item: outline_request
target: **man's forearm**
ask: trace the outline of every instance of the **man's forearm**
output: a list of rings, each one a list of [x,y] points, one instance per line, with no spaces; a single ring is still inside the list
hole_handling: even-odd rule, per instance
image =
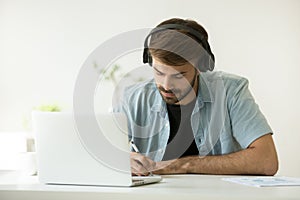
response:
[[[273,175],[276,173],[277,169],[276,163],[274,163],[274,159],[267,157],[262,154],[257,156],[258,152],[253,148],[249,148],[244,150],[237,152],[225,155],[215,156],[202,156],[204,157],[196,156],[190,156],[181,158],[176,160],[168,161],[163,161],[157,164],[157,168],[161,168],[154,172],[164,174],[194,173],[209,174],[252,174]]]
[[[180,162],[186,162],[189,164],[185,165],[186,167],[187,173],[193,173],[214,174],[270,174],[265,168],[264,161],[257,158],[257,156],[250,154],[255,154],[255,152],[250,152],[254,149],[245,149],[247,150],[240,151],[232,154],[216,156],[190,157],[183,158]]]

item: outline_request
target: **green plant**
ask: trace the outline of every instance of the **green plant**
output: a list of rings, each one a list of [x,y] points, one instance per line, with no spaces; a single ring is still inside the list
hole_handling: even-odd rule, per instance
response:
[[[60,112],[61,110],[61,109],[58,105],[54,104],[50,105],[43,105],[39,106],[34,110],[37,110],[47,112]]]
[[[117,75],[116,75],[120,69],[120,65],[116,64],[111,67],[107,69],[103,69],[103,68],[99,70],[99,73],[102,74],[105,80],[111,80],[115,86],[116,84],[117,86]],[[94,68],[98,69],[99,67],[96,62],[95,64],[94,62]]]
[[[130,77],[133,81],[137,83],[145,80],[145,78],[141,76],[142,77],[135,77],[131,75],[130,74],[130,73],[125,74],[121,72],[122,70],[120,65],[119,64],[115,64],[107,69],[101,68],[99,70],[99,65],[95,62],[93,63],[94,67],[98,72],[99,74],[103,75],[104,80],[111,81],[116,87],[120,78],[125,78]]]

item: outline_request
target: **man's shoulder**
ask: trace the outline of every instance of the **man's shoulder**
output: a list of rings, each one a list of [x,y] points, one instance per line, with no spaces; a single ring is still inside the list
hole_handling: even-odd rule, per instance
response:
[[[217,95],[225,92],[228,97],[232,96],[243,88],[247,88],[248,82],[248,80],[244,77],[237,75],[221,71],[213,71],[215,72],[210,72],[201,74],[200,84],[202,88],[200,88],[201,92],[205,94],[209,94],[213,96],[213,97]]]
[[[247,78],[234,74],[229,73],[221,71],[215,71],[213,72],[209,72],[202,75],[206,82],[211,83],[218,81],[223,81],[224,85],[227,86],[234,85],[238,85],[244,82],[248,82]]]

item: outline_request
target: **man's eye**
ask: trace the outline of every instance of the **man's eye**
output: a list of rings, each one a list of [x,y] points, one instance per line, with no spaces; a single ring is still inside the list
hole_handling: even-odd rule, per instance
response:
[[[182,74],[179,74],[175,76],[175,78],[180,79],[184,77]]]

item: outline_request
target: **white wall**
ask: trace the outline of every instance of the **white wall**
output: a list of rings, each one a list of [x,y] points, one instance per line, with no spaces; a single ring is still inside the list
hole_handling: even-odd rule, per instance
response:
[[[160,21],[172,17],[192,18],[202,23],[209,33],[212,49],[215,54],[218,69],[242,75],[250,79],[250,86],[257,101],[270,123],[274,131],[274,136],[280,159],[280,170],[278,174],[300,176],[300,156],[297,156],[297,146],[300,141],[300,129],[298,119],[300,119],[300,86],[299,71],[300,34],[300,1],[294,0],[223,0],[191,0],[187,1],[179,0],[159,0],[147,1],[143,0],[109,1],[84,0],[80,1],[70,0],[59,1],[33,0],[0,0],[0,131],[18,131],[23,129],[22,120],[29,117],[32,107],[45,103],[57,103],[67,108],[72,106],[72,98],[74,82],[80,67],[91,52],[101,43],[122,32],[140,28],[148,28],[157,25]]]

